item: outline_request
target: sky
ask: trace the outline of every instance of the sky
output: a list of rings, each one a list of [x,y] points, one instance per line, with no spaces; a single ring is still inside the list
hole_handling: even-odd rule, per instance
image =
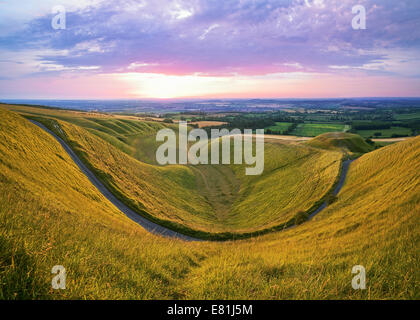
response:
[[[257,98],[331,98],[354,97],[420,97],[420,1],[416,0],[161,0],[0,0],[0,99],[80,99]],[[362,5],[366,13],[366,29],[354,29],[352,23],[361,11],[353,13],[352,7]],[[57,6],[65,10],[65,29],[62,20],[58,20]]]

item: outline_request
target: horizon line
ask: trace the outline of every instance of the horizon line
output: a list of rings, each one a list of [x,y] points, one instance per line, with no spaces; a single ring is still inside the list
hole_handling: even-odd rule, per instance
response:
[[[232,101],[236,101],[243,100],[241,101],[258,100],[325,100],[341,100],[372,99],[419,99],[420,101],[420,96],[361,96],[359,97],[334,97],[314,98],[310,97],[304,98],[267,98],[263,97],[247,98],[0,98],[0,103],[3,101],[11,101],[15,100],[26,101],[91,101],[117,101],[121,100],[132,101],[150,101],[157,102],[189,100],[190,101],[210,101],[217,100]]]

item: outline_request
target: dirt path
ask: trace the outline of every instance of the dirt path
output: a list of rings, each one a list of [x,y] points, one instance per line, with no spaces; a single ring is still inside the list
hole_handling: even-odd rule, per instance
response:
[[[411,137],[403,137],[399,138],[388,138],[376,139],[372,139],[372,141],[377,142],[397,142],[404,141],[410,138]]]
[[[348,171],[350,164],[355,160],[345,160],[342,165],[342,169],[339,181],[333,192],[333,195],[336,196],[341,190],[344,184]],[[313,218],[316,215],[325,209],[328,205],[327,201],[325,201],[319,208],[310,215],[309,220]]]
[[[109,200],[112,204],[129,218],[140,225],[149,232],[167,237],[176,238],[187,241],[201,241],[201,240],[184,235],[154,223],[141,216],[132,210],[114,196],[96,177],[86,166],[68,145],[60,138],[42,124],[32,120],[29,120],[33,123],[51,135],[57,140],[83,173],[86,175],[91,182],[105,198]]]

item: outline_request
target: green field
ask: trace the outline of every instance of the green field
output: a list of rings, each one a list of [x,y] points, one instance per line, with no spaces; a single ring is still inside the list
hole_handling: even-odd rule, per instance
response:
[[[55,140],[49,135],[23,118],[0,108],[0,299],[419,299],[419,234],[418,213],[420,209],[420,138],[413,138],[363,155],[351,165],[346,182],[336,201],[312,220],[292,229],[248,240],[225,242],[186,242],[159,237],[148,233],[118,211],[96,190]],[[65,266],[67,274],[67,290],[51,291],[51,267],[58,264]],[[353,290],[351,269],[355,265],[363,265],[367,272],[367,290]],[[94,142],[96,138],[81,128],[71,134],[87,134],[81,143]],[[114,149],[108,146],[105,150],[95,150],[105,156]]]
[[[311,137],[315,137],[322,134],[330,132],[343,132],[349,129],[346,125],[342,124],[330,123],[301,123],[303,124],[298,124],[296,129],[291,132],[291,135]]]
[[[287,131],[292,124],[293,123],[281,122],[276,122],[276,125],[265,128],[267,130],[265,131],[270,130],[277,133],[277,132],[282,134],[283,132]]]
[[[369,130],[357,130],[357,134],[365,138],[390,138],[394,136],[392,135],[405,136],[411,136],[412,132],[411,129],[402,127],[392,127],[389,129]],[[379,136],[375,136],[375,133],[381,133],[381,135]]]
[[[411,120],[420,119],[420,112],[411,112],[413,113],[399,114],[394,114],[394,118],[397,120]]]

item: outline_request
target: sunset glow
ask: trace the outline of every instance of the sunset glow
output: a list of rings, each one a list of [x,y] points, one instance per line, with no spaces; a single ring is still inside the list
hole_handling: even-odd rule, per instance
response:
[[[45,1],[39,6],[37,1],[31,0],[23,4],[12,1],[0,2],[0,96],[4,98],[180,98],[188,97],[201,98],[215,97],[226,98],[271,98],[409,96],[420,96],[420,45],[415,39],[420,39],[420,27],[418,19],[411,19],[420,13],[420,4],[402,0],[397,7],[391,1],[378,4],[371,0],[360,1],[367,9],[367,26],[365,30],[352,29],[354,1],[305,1],[301,0],[221,2],[197,1],[62,1],[61,5],[66,11],[66,29],[55,30],[52,26],[54,1]],[[397,18],[402,22],[397,25],[392,22]]]

